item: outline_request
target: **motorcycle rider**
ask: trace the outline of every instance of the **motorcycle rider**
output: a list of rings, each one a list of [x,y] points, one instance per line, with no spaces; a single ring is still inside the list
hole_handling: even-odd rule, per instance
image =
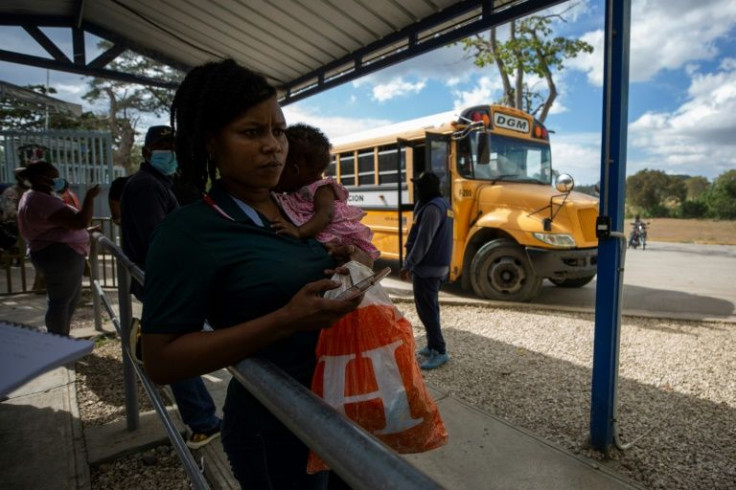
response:
[[[635,215],[635,219],[632,223],[632,230],[630,234],[628,245],[630,247],[634,246],[635,247],[641,244],[644,250],[646,246],[646,237],[647,233],[646,229],[646,225],[640,218],[640,214]]]

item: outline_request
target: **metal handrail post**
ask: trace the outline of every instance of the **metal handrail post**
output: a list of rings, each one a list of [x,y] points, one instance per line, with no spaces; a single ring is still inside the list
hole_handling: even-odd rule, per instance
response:
[[[132,307],[130,295],[130,274],[127,268],[118,263],[117,271],[118,283],[119,314],[121,330],[121,347],[123,355],[123,368],[127,427],[128,431],[132,431],[138,428],[139,422],[139,415],[136,384],[136,378],[134,368],[130,359],[126,352],[127,348],[126,343],[130,335],[130,331],[132,318]]]
[[[101,301],[97,293],[97,286],[99,283],[99,273],[98,269],[99,265],[98,254],[98,247],[97,240],[92,239],[90,242],[90,252],[89,256],[90,262],[90,287],[92,295],[95,331],[102,331]]]

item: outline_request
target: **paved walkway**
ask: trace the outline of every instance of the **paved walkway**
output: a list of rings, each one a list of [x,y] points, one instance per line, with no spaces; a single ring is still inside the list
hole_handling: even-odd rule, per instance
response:
[[[82,431],[76,401],[73,365],[45,373],[14,392],[0,406],[0,487],[11,489],[89,489],[89,464],[123,453],[137,450],[165,439],[163,430],[155,417],[141,417],[142,428],[132,433],[127,432],[123,423],[92,431]],[[605,466],[575,456],[525,431],[512,426],[498,418],[478,410],[442,392],[432,390],[450,435],[448,446],[423,454],[407,456],[410,461],[448,489],[520,489],[577,490],[632,489],[638,487]],[[0,298],[0,318],[39,326],[43,324],[44,296],[27,294]],[[210,461],[204,465],[206,471],[218,470],[219,479],[211,479],[214,488],[233,488],[233,482],[222,478],[221,474],[227,467],[219,444],[210,444],[204,454]],[[204,377],[216,401],[221,406],[230,374],[223,370]],[[74,332],[81,336],[93,336],[95,331]]]

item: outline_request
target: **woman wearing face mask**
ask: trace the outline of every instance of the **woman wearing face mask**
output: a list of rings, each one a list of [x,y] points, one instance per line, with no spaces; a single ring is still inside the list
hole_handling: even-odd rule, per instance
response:
[[[45,316],[45,322],[49,332],[64,335],[69,335],[71,318],[77,305],[81,292],[81,285],[85,262],[85,258],[89,251],[89,235],[86,230],[93,216],[94,198],[100,193],[100,186],[96,185],[89,189],[79,210],[68,205],[52,194],[53,188],[59,184],[59,172],[51,163],[41,160],[16,170],[17,176],[27,182],[31,189],[23,194],[19,204],[18,217],[19,230],[27,242],[32,263],[45,277],[47,293],[47,308]]]

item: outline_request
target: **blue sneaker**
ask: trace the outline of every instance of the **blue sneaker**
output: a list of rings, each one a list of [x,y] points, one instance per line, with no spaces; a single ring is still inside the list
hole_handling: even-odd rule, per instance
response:
[[[421,369],[429,370],[437,368],[449,361],[449,355],[445,353],[443,354],[431,349],[429,355],[426,361],[419,365]]]
[[[425,347],[417,351],[416,355],[421,357],[425,357],[425,358],[429,357],[431,353],[431,349],[429,347]]]

